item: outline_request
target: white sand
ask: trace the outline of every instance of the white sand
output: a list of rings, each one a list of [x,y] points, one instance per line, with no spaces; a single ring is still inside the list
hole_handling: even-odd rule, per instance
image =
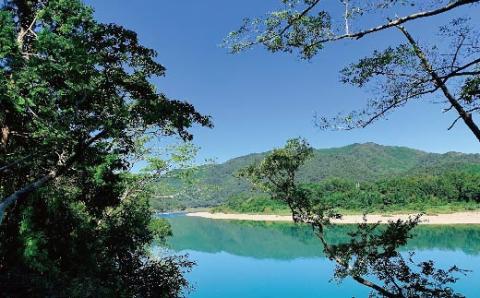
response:
[[[421,219],[421,224],[439,224],[443,225],[460,224],[480,224],[480,212],[460,212],[456,213],[431,215],[424,215]],[[221,213],[199,212],[185,214],[188,216],[200,217],[212,219],[237,220],[262,221],[275,221],[292,222],[292,216],[271,215],[253,214],[231,214]],[[372,214],[367,216],[367,222],[371,223],[375,223],[379,222],[386,223],[391,220],[405,219],[415,214],[385,215],[376,215]],[[332,222],[340,224],[351,224],[363,222],[363,215],[346,215],[340,220],[333,220]]]

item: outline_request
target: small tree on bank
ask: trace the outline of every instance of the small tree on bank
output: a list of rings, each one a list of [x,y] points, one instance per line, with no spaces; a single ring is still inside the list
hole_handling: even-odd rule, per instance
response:
[[[286,203],[292,211],[293,218],[296,223],[305,223],[311,226],[323,245],[324,252],[328,258],[336,263],[334,278],[339,281],[349,277],[359,283],[372,289],[372,297],[408,298],[413,297],[464,297],[452,289],[451,285],[457,281],[456,275],[466,273],[455,266],[445,270],[437,269],[431,260],[419,262],[414,262],[414,253],[402,254],[399,250],[412,236],[412,231],[419,222],[420,216],[413,217],[406,221],[397,220],[385,226],[377,224],[359,224],[353,232],[349,233],[350,239],[347,243],[331,244],[324,235],[329,228],[331,219],[337,219],[342,217],[332,207],[327,205],[321,198],[314,197],[310,190],[299,184],[296,178],[296,174],[305,161],[312,156],[313,150],[304,139],[293,139],[288,141],[284,148],[274,150],[269,154],[258,164],[252,165],[240,171],[239,175],[249,180],[255,186],[269,193],[273,199]]]

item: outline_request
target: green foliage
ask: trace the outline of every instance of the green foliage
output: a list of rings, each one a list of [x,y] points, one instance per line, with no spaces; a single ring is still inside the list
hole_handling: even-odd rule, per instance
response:
[[[156,61],[156,52],[140,44],[136,33],[115,24],[102,24],[94,19],[92,9],[79,0],[8,0],[0,4],[0,220],[0,286],[4,297],[179,297],[188,285],[182,274],[194,264],[182,258],[153,258],[148,249],[154,239],[164,241],[170,230],[164,221],[153,221],[149,198],[153,193],[144,187],[167,169],[167,164],[146,148],[146,144],[163,136],[179,136],[183,141],[192,139],[189,128],[194,125],[211,126],[210,118],[199,114],[190,103],[171,99],[157,91],[151,80],[165,74],[165,68]],[[131,167],[141,160],[149,160],[150,167],[137,175],[130,174]]]
[[[477,75],[477,76],[470,78],[466,80],[462,90],[461,96],[464,101],[468,102],[474,102],[479,100],[480,98],[480,75]]]
[[[149,225],[149,229],[156,239],[157,240],[163,243],[165,242],[167,237],[172,236],[172,232],[171,227],[166,219],[156,218],[150,221]]]
[[[323,245],[324,254],[336,264],[334,277],[337,281],[341,281],[348,277],[363,285],[372,289],[371,296],[388,297],[461,297],[461,295],[454,292],[450,285],[456,282],[459,275],[466,272],[453,265],[449,270],[438,269],[432,261],[415,262],[413,258],[414,252],[406,256],[400,252],[400,248],[406,245],[411,237],[413,229],[418,225],[421,214],[404,220],[392,221],[385,225],[363,223],[356,225],[353,231],[348,234],[348,241],[334,244],[327,238],[326,233],[331,227],[331,219],[338,219],[342,216],[321,192],[317,193],[299,184],[296,177],[299,166],[303,164],[308,156],[303,154],[311,147],[306,143],[294,147],[302,150],[289,150],[292,144],[298,144],[298,140],[288,141],[284,149],[275,150],[260,163],[246,168],[243,176],[256,185],[268,190],[272,198],[278,201],[285,202],[291,210],[293,219],[297,223],[309,224]],[[333,183],[335,187],[345,190],[349,188],[348,183]],[[333,187],[327,187],[326,191]]]
[[[287,205],[283,203],[273,199],[266,195],[260,195],[252,196],[247,193],[240,193],[229,198],[225,204],[215,207],[211,210],[214,212],[233,213],[253,213],[276,214],[282,213],[289,214],[289,210]]]
[[[284,148],[275,149],[269,154],[258,164],[254,164],[242,169],[238,173],[239,177],[245,177],[251,180],[254,185],[263,190],[271,193],[280,188],[289,188],[293,187],[292,183],[296,182],[293,178],[296,173],[305,162],[309,158],[313,155],[313,150],[304,139],[296,139],[288,140]],[[288,200],[288,198],[278,198],[282,200]]]
[[[256,44],[260,44],[272,52],[276,52],[280,51],[290,53],[298,49],[302,57],[308,59],[314,56],[319,50],[323,48],[322,44],[315,41],[325,39],[332,35],[332,24],[331,15],[327,12],[323,10],[318,11],[314,14],[305,14],[300,8],[304,8],[307,10],[314,8],[318,1],[305,1],[287,0],[283,2],[284,8],[267,14],[265,18],[245,19],[243,24],[239,30],[231,32],[224,42],[226,46],[234,53],[240,52]],[[248,36],[252,32],[257,35],[253,36]]]
[[[419,212],[450,205],[467,208],[480,208],[480,189],[476,182],[480,178],[480,174],[471,174],[460,172],[448,172],[442,175],[434,176],[427,175],[388,179],[375,182],[356,183],[346,180],[336,179],[309,185],[316,197],[322,198],[322,201],[333,207],[345,210],[365,211],[370,212],[375,211],[390,212],[410,210]]]
[[[231,53],[237,53],[258,45],[273,53],[277,52],[296,53],[303,59],[312,59],[329,43],[344,39],[359,39],[366,35],[394,27],[394,25],[383,26],[372,30],[375,26],[365,28],[365,24],[372,24],[368,21],[369,17],[374,19],[380,16],[380,20],[393,20],[399,18],[398,11],[417,12],[422,12],[426,5],[417,1],[407,1],[373,0],[368,2],[362,1],[339,1],[338,6],[326,4],[318,0],[280,0],[277,5],[273,5],[271,10],[260,17],[243,19],[243,23],[238,30],[230,32],[224,41],[224,45]],[[448,1],[430,1],[429,8],[439,8]],[[475,2],[473,1],[457,1],[461,2]],[[354,27],[357,31],[350,31]],[[405,11],[405,7],[410,8]]]
[[[310,190],[315,198],[321,198],[322,202],[336,209],[351,213],[388,213],[411,212],[439,213],[448,212],[474,210],[480,209],[480,188],[477,182],[480,178],[480,173],[452,172],[447,172],[441,175],[425,175],[386,179],[373,182],[367,182],[357,183],[351,180],[334,178],[325,180],[319,183],[304,184],[303,186]],[[242,193],[229,198],[226,203],[212,209],[218,212],[259,213],[267,213],[282,214],[289,213],[288,205],[263,195],[253,195],[246,193]]]
[[[343,40],[357,40],[367,36],[374,38],[382,32],[397,30],[405,39],[404,44],[394,41],[384,49],[374,50],[373,54],[345,68],[342,72],[342,82],[362,88],[367,87],[372,94],[364,107],[346,114],[342,112],[335,116],[330,115],[317,117],[317,126],[322,129],[347,130],[366,127],[415,100],[429,101],[431,95],[438,94],[445,111],[454,111],[459,118],[451,124],[451,128],[461,119],[480,141],[480,130],[471,115],[480,111],[478,102],[479,94],[480,56],[478,34],[479,27],[475,19],[480,1],[476,0],[434,1],[398,1],[382,0],[362,1],[346,0],[338,1],[341,9],[332,3],[316,0],[282,0],[267,13],[257,19],[246,18],[239,29],[230,33],[223,44],[234,54],[255,46],[260,46],[273,53],[279,52],[296,53],[303,59],[311,60],[328,44],[338,43]],[[432,17],[442,15],[448,24],[441,26],[432,23],[431,28],[437,27],[439,33],[431,45],[421,41],[409,31],[421,22],[428,22]],[[454,10],[459,13],[447,14]]]
[[[413,149],[402,147],[383,146],[371,143],[355,144],[339,148],[325,149],[318,149],[313,151],[313,157],[305,162],[298,172],[299,182],[306,184],[322,184],[326,180],[332,180],[337,179],[350,181],[354,184],[359,182],[361,186],[381,180],[400,179],[411,176],[439,176],[452,171],[457,172],[480,173],[480,156],[476,154],[465,154],[452,152],[444,154],[429,153]],[[246,166],[260,162],[267,153],[253,154],[233,159],[221,164],[210,165],[198,168],[194,175],[195,184],[203,189],[201,196],[184,196],[180,195],[173,200],[152,200],[153,207],[161,207],[161,210],[181,210],[182,208],[209,207],[221,205],[237,194],[244,193],[251,197],[261,194],[247,183],[236,177],[238,171]],[[187,187],[188,185],[177,179],[171,187]]]
[[[375,51],[373,56],[365,58],[345,69],[343,81],[362,88],[368,83],[372,83],[375,94],[362,109],[334,117],[320,117],[317,124],[320,128],[347,130],[359,127],[365,127],[414,100],[429,100],[432,94],[440,93],[446,111],[454,110],[459,117],[450,125],[450,129],[461,119],[475,136],[480,141],[480,131],[471,114],[479,111],[478,96],[479,54],[478,23],[468,18],[450,19],[449,25],[440,28],[441,38],[432,46],[421,45],[405,28],[405,24],[440,15],[450,18],[459,14],[447,12],[468,6],[475,10],[479,1],[391,1],[385,0],[363,1],[341,1],[343,9],[334,9],[317,0],[289,1],[278,1],[283,7],[274,9],[263,17],[252,20],[246,18],[242,27],[227,38],[226,45],[235,53],[259,44],[271,52],[296,52],[304,59],[311,59],[328,43],[349,39],[353,40],[395,28],[405,37],[408,45],[390,46],[384,51]],[[330,245],[325,236],[325,230],[329,227],[330,219],[339,217],[334,206],[340,199],[336,193],[330,194],[321,189],[316,197],[313,191],[300,185],[295,178],[296,172],[287,167],[280,167],[275,171],[269,171],[259,163],[248,168],[246,177],[255,185],[259,184],[271,193],[272,198],[286,202],[291,210],[295,221],[310,224],[324,245],[325,254],[336,263],[335,278],[341,280],[348,277],[372,289],[374,297],[463,297],[453,291],[449,285],[457,281],[456,274],[465,272],[454,266],[447,270],[437,269],[431,261],[415,263],[411,255],[406,257],[399,252],[399,248],[407,243],[412,231],[419,221],[419,216],[405,221],[392,222],[385,228],[363,224],[350,234],[351,240],[346,244]],[[431,192],[418,189],[419,185],[430,187],[431,183],[408,183],[402,193],[392,192],[395,200],[410,203]],[[359,190],[359,194],[350,194],[362,205],[375,204],[382,199],[387,206],[390,198],[383,197],[382,188],[378,186],[380,192]],[[441,189],[443,198],[458,197],[466,200],[476,200],[477,190],[475,186],[469,186],[467,191],[457,187],[457,191],[450,189]],[[377,24],[371,24],[379,17],[386,20]],[[340,183],[342,190],[351,188],[348,184]],[[266,155],[265,161],[272,158],[274,153]],[[347,201],[343,204],[348,206],[352,203]],[[402,17],[397,14],[406,11]],[[449,185],[459,186],[453,182]]]
[[[195,201],[199,198],[207,198],[213,190],[213,186],[202,184],[199,179],[199,175],[200,171],[211,166],[211,162],[207,159],[203,164],[198,164],[195,158],[199,148],[190,143],[185,143],[180,145],[168,146],[166,152],[159,158],[149,160],[149,165],[145,169],[147,172],[152,171],[152,167],[160,167],[159,177],[150,181],[147,187],[151,193],[150,202],[153,208],[159,211],[174,210],[183,210],[188,207],[184,203],[185,200]],[[183,201],[178,199],[183,197]]]

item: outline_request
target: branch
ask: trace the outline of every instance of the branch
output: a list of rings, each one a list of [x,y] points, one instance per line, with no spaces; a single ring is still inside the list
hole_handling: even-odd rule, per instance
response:
[[[463,70],[480,63],[480,58],[478,58],[462,66],[457,68],[453,73],[456,73]]]
[[[350,266],[343,260],[337,257],[334,251],[327,241],[326,241],[324,233],[323,234],[324,227],[322,223],[318,222],[318,219],[311,222],[312,227],[317,228],[317,235],[321,241],[324,246],[325,251],[327,252],[331,259],[332,259],[337,263],[342,266],[348,269]],[[385,297],[398,298],[398,296],[388,291],[382,287],[360,276],[356,275],[357,276],[350,276],[357,282],[373,289],[379,292]]]
[[[349,25],[349,0],[344,0],[341,2],[343,2],[345,9],[344,15],[345,25],[345,34],[350,34]]]
[[[140,192],[145,190],[146,184],[149,178],[150,177],[144,176],[139,180],[135,182],[135,186],[132,186],[134,187],[127,186],[124,191],[120,197],[120,201],[123,201],[129,197],[132,193],[141,191]]]
[[[18,200],[35,191],[41,187],[48,182],[54,179],[58,176],[59,170],[52,170],[46,175],[29,184],[21,189],[17,191],[5,198],[0,204],[0,224],[3,219],[5,209]]]
[[[405,102],[406,100],[405,101],[401,101],[395,102],[392,104],[383,109],[372,117],[368,119],[365,123],[361,124],[361,127],[364,128],[371,124],[372,123],[379,118],[383,117],[388,111],[396,107],[401,103]]]
[[[478,58],[462,66],[456,68],[455,71],[452,72],[440,78],[442,79],[444,83],[451,77],[464,75],[468,75],[470,73],[473,75],[478,75],[480,72],[462,72],[462,71],[478,64],[480,64],[480,58]]]
[[[282,36],[287,30],[291,28],[291,27],[295,22],[299,20],[303,17],[311,10],[320,2],[320,0],[316,0],[301,13],[297,17],[290,21],[289,21],[287,26],[279,32],[279,36]]]
[[[53,169],[49,173],[34,181],[4,198],[0,204],[0,223],[2,222],[5,209],[18,200],[24,198],[31,193],[36,191],[47,183],[51,181],[64,174],[78,159],[83,153],[85,149],[91,145],[98,140],[107,135],[107,132],[104,130],[87,140],[82,144],[78,146],[77,150],[69,157],[65,159],[63,152],[57,163],[57,168]]]
[[[358,276],[353,276],[352,278],[356,281],[379,292],[384,296],[386,297],[393,298],[397,298],[402,297],[389,292],[384,289],[384,288],[377,285],[367,280],[362,277]]]
[[[23,40],[26,34],[30,32],[31,33],[36,37],[37,37],[37,34],[33,31],[33,27],[35,24],[37,20],[37,16],[36,14],[30,25],[25,29],[21,28],[20,31],[20,32],[17,37],[17,41],[20,46],[23,47]]]
[[[316,230],[316,234],[322,243],[325,251],[330,259],[334,261],[341,266],[348,270],[352,267],[342,259],[338,257],[332,247],[325,238],[324,229],[325,228],[321,218],[303,213],[299,216],[297,211],[289,204],[292,214],[293,218],[300,218],[301,222],[306,223],[311,225],[314,230]],[[394,298],[398,298],[399,296],[392,293],[380,286],[360,276],[356,275],[351,275],[352,278],[359,283],[371,288],[382,294],[385,297]]]
[[[0,168],[0,174],[1,174],[8,171],[11,168],[18,164],[19,164],[33,156],[33,154],[30,154],[18,160],[12,162],[1,167]]]
[[[433,16],[438,15],[456,8],[461,6],[475,3],[480,2],[480,0],[458,0],[452,2],[445,6],[434,10],[426,11],[413,14],[393,20],[385,24],[365,30],[354,33],[341,35],[317,41],[309,46],[315,46],[322,43],[330,42],[345,39],[359,39],[366,35],[401,25],[410,21],[414,20]]]
[[[459,120],[461,119],[461,116],[458,116],[448,128],[447,130],[451,130],[455,125],[458,121]]]
[[[453,110],[453,106],[451,104],[450,107],[444,109],[443,112],[444,113],[449,112],[452,108]]]
[[[389,280],[397,289],[400,294],[400,296],[403,296],[403,291],[402,289],[395,280],[394,276],[393,278],[390,271],[389,269],[388,269],[386,260],[385,259],[383,260],[384,272],[385,275]]]
[[[367,127],[369,125],[379,118],[384,116],[388,111],[394,108],[398,107],[398,105],[402,104],[413,98],[430,93],[432,93],[436,92],[439,88],[440,87],[435,87],[435,88],[420,92],[415,93],[394,102],[371,117],[364,123],[360,126],[363,128]]]
[[[439,75],[433,68],[427,58],[425,54],[417,43],[411,35],[405,28],[401,26],[396,27],[404,34],[406,38],[413,48],[417,57],[419,58],[424,69],[432,78],[438,88],[439,87],[441,89],[444,95],[455,109],[464,122],[469,128],[480,142],[480,130],[476,123],[473,120],[471,114],[467,112],[454,96],[452,94],[446,85],[443,79]]]
[[[1,128],[0,143],[0,148],[5,151],[6,151],[7,146],[8,144],[10,133],[10,128],[7,126]]]
[[[450,66],[451,71],[453,71],[453,69],[456,63],[462,47],[467,36],[463,35],[461,36],[461,40],[457,46]]]
[[[467,76],[471,76],[480,75],[480,71],[471,71],[469,72],[457,72],[453,73],[447,77],[451,78],[450,77]]]

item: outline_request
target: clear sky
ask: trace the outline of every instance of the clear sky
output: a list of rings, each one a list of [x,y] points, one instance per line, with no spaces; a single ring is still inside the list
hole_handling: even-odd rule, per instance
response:
[[[97,18],[104,22],[114,22],[136,31],[143,44],[158,51],[158,59],[167,69],[167,76],[155,81],[160,91],[165,92],[169,97],[186,100],[194,104],[200,112],[211,115],[216,127],[212,129],[194,129],[195,143],[202,147],[201,157],[216,158],[220,161],[250,153],[266,151],[283,145],[289,137],[304,136],[317,148],[336,147],[353,143],[374,142],[381,144],[406,146],[433,152],[459,151],[477,153],[479,149],[479,144],[464,124],[460,123],[451,131],[446,130],[456,115],[442,113],[442,105],[427,103],[414,103],[367,128],[348,132],[342,131],[330,132],[320,131],[314,124],[314,114],[331,115],[361,107],[368,95],[365,91],[343,85],[339,81],[339,70],[357,58],[367,55],[375,48],[379,49],[402,37],[394,30],[372,38],[366,37],[358,42],[338,43],[323,50],[319,56],[310,62],[302,61],[293,55],[273,54],[259,48],[240,54],[232,55],[219,45],[228,32],[238,28],[245,16],[257,16],[273,9],[279,0],[107,0],[86,0],[95,8]],[[413,33],[423,37],[429,35],[431,28],[424,27]]]

